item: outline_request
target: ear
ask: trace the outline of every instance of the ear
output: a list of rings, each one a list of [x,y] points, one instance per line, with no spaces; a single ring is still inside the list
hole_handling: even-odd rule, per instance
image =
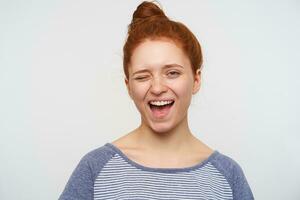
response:
[[[193,93],[194,94],[195,94],[199,91],[201,84],[201,73],[200,69],[198,69],[195,74],[194,77]]]
[[[126,78],[125,77],[124,81],[126,85],[128,94],[132,100],[131,90],[130,89],[129,80]]]

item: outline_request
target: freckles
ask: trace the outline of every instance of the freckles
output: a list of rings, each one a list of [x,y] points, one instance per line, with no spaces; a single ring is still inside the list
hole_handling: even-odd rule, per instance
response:
[[[173,91],[177,91],[178,95],[182,96],[191,94],[192,92],[192,84],[185,80],[186,81],[174,82],[171,87],[172,89],[173,87]]]
[[[140,100],[144,98],[145,97],[148,90],[148,86],[146,84],[142,84],[138,85],[134,84],[132,86],[132,93],[137,100]]]

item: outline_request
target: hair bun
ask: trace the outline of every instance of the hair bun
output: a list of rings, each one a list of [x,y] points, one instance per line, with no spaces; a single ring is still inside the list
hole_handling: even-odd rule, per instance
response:
[[[155,3],[151,2],[144,1],[139,5],[133,14],[132,23],[132,24],[138,21],[146,19],[152,17],[156,17],[161,18],[168,19],[167,17],[159,6],[158,7]]]

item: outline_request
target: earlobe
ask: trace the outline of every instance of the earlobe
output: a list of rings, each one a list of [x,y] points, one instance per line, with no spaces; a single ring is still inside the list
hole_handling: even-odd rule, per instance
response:
[[[195,94],[199,91],[201,84],[201,73],[200,69],[198,69],[195,74],[194,79],[193,94]]]

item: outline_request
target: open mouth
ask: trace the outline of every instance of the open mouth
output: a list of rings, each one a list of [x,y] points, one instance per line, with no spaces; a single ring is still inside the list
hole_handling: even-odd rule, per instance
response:
[[[152,112],[154,116],[154,117],[161,118],[167,115],[169,112],[171,108],[175,101],[173,100],[168,100],[164,101],[151,101],[148,103]]]
[[[174,101],[172,100],[168,100],[170,101],[150,101],[149,104],[151,109],[163,109],[163,108],[172,106],[174,103]]]

